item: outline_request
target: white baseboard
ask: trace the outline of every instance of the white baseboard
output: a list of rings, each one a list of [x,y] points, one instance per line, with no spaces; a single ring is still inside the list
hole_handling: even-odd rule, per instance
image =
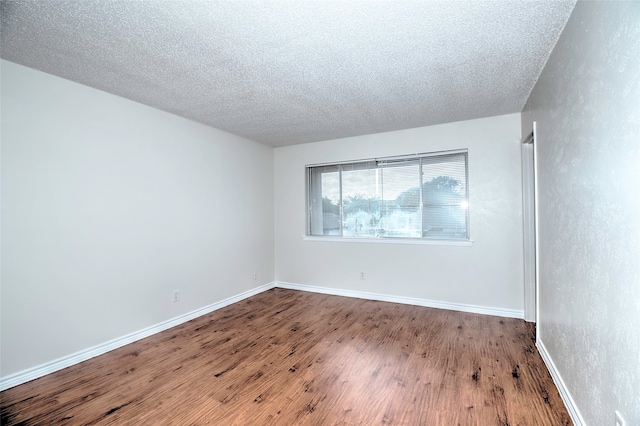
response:
[[[585,426],[586,424],[579,411],[573,399],[555,365],[546,348],[541,340],[537,338],[536,346],[558,390],[570,416],[575,426]]]
[[[0,391],[16,386],[98,356],[115,349],[150,336],[227,306],[275,287],[275,283],[271,282],[215,303],[132,333],[55,360],[0,378]]]
[[[472,305],[460,304],[415,298],[321,287],[283,282],[272,282],[201,308],[132,333],[55,360],[0,378],[0,391],[16,386],[79,363],[168,329],[275,287],[341,296],[421,306],[504,317],[524,319],[524,312],[520,310],[513,310]]]
[[[305,291],[333,295],[397,303],[451,310],[488,315],[524,319],[524,311],[499,308],[495,308],[473,305],[461,304],[408,297],[356,291],[322,287],[282,282],[276,281],[275,287]]]

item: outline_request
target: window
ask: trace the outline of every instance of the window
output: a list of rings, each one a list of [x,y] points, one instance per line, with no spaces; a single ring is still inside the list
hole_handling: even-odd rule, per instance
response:
[[[469,240],[468,215],[467,150],[460,150],[335,164],[307,166],[307,186],[308,236],[331,236],[349,238],[408,238]]]

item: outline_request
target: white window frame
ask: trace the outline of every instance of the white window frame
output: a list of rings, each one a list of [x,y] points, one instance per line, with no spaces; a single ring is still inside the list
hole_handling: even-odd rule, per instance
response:
[[[472,246],[470,226],[469,203],[469,166],[468,149],[452,150],[379,158],[318,164],[310,164],[305,166],[306,188],[306,231],[302,239],[310,241],[371,243],[400,244],[425,244],[467,246]],[[347,236],[343,235],[342,225],[344,217],[343,207],[340,201],[340,235],[311,235],[312,226],[311,183],[312,169],[320,167],[335,167],[341,171],[343,165],[371,164],[380,165],[384,163],[419,160],[420,192],[420,215],[423,216],[423,187],[425,182],[422,181],[422,158],[451,155],[465,154],[465,186],[466,192],[465,199],[467,206],[465,213],[466,229],[466,236],[462,238],[443,238],[424,236],[421,229],[421,237],[387,236]],[[342,201],[342,173],[340,173],[340,197]]]

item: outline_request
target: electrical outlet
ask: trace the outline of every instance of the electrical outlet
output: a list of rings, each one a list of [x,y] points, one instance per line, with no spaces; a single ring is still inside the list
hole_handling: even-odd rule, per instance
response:
[[[180,290],[174,290],[173,293],[173,302],[178,302],[180,299]]]
[[[254,272],[253,275],[253,280],[257,280],[257,272]]]
[[[361,271],[360,274],[360,278],[361,280],[365,280],[365,275],[364,271]]]
[[[626,423],[619,412],[617,411],[615,411],[615,426],[626,426]]]

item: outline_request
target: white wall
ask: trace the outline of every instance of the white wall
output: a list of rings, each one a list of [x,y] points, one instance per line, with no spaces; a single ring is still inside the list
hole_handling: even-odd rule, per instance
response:
[[[522,199],[520,166],[520,114],[502,116],[385,133],[276,148],[275,153],[275,203],[276,281],[390,295],[523,311]],[[454,149],[469,148],[470,229],[473,242],[472,247],[303,241],[301,237],[305,232],[305,165],[312,164]],[[364,271],[366,280],[359,280],[360,271]]]
[[[2,64],[2,200],[1,375],[6,376],[144,328],[272,281],[274,277],[273,208],[273,149],[143,105],[3,60]],[[173,289],[181,289],[181,302],[171,303]]]
[[[523,132],[530,132],[532,120],[537,121],[537,142],[539,185],[539,305],[538,338],[546,349],[584,421],[589,425],[614,425],[614,410],[620,410],[629,425],[640,425],[640,2],[578,2],[555,48],[526,105],[522,116]]]

